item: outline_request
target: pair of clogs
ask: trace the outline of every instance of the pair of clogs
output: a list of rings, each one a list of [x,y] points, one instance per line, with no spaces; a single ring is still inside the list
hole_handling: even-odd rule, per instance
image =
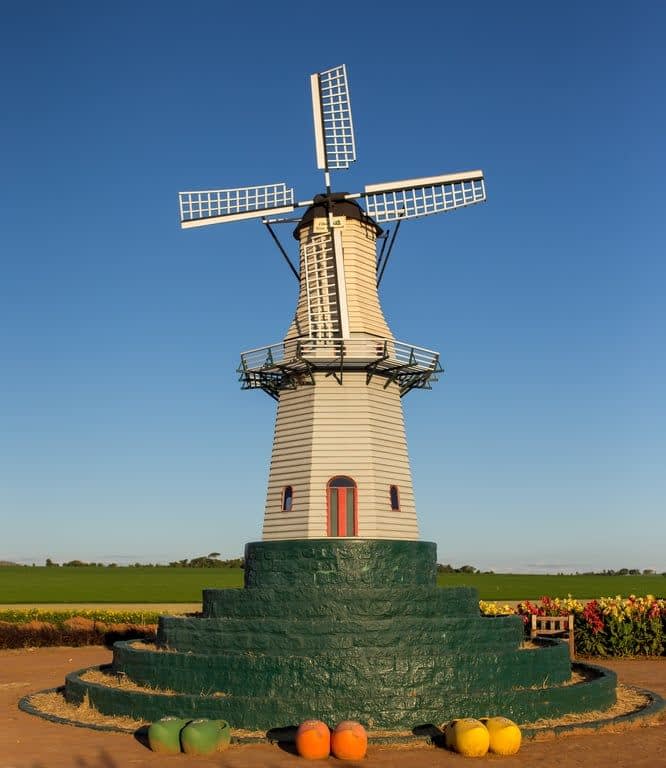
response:
[[[191,755],[205,756],[227,749],[230,743],[231,733],[229,724],[223,720],[214,720],[202,719],[188,720],[175,717],[165,717],[149,725],[148,731],[148,743],[152,751],[163,754],[176,754],[182,752]]]
[[[517,753],[521,744],[521,732],[518,726],[506,717],[491,717],[482,719],[464,718],[454,720],[441,726],[444,733],[446,747],[463,755],[473,757],[483,757],[488,751],[500,755],[511,755]]]

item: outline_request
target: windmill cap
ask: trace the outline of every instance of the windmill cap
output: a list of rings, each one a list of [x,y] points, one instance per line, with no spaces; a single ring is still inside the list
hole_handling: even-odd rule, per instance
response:
[[[346,193],[341,193],[321,194],[314,196],[313,203],[306,211],[293,232],[294,239],[299,240],[300,230],[309,224],[316,218],[327,218],[329,212],[335,216],[342,216],[360,221],[374,228],[378,237],[383,231],[376,223],[357,203],[351,200],[345,199]]]

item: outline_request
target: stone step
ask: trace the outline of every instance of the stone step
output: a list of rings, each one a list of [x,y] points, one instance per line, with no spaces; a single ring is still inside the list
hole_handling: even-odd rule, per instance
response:
[[[299,690],[312,694],[351,695],[359,690],[374,690],[379,695],[387,695],[398,689],[452,690],[462,692],[492,690],[560,683],[570,679],[571,671],[566,644],[555,642],[546,647],[504,651],[483,651],[447,653],[442,647],[428,650],[414,649],[402,654],[386,649],[352,649],[342,654],[328,651],[312,657],[245,653],[205,655],[143,649],[135,641],[117,643],[114,647],[113,669],[139,684],[174,690],[183,693],[208,693],[221,692],[254,696],[273,695]]]
[[[338,651],[354,648],[378,647],[401,650],[420,648],[426,654],[433,648],[444,647],[449,652],[471,649],[477,650],[497,648],[517,649],[523,640],[523,624],[519,617],[496,617],[491,619],[483,617],[405,617],[382,619],[331,620],[327,618],[293,619],[198,618],[161,616],[158,625],[158,645],[174,650],[197,653],[210,653],[248,651],[263,653],[305,655],[329,650]]]
[[[361,618],[386,618],[408,616],[430,617],[439,616],[479,616],[478,591],[469,587],[443,589],[431,586],[390,588],[334,587],[288,589],[266,588],[242,589],[207,589],[203,591],[203,615],[207,618],[225,617],[236,618],[272,617],[277,618],[322,618],[327,617],[331,620]]]

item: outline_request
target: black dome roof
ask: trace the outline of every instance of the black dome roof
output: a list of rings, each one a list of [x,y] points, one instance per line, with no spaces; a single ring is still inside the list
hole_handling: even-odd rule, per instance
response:
[[[322,194],[315,196],[312,204],[306,211],[293,232],[294,238],[298,240],[301,228],[308,225],[316,218],[327,218],[329,211],[335,216],[343,216],[363,222],[375,228],[376,234],[380,235],[383,231],[376,223],[355,201],[345,199],[346,193],[333,193],[328,195]]]

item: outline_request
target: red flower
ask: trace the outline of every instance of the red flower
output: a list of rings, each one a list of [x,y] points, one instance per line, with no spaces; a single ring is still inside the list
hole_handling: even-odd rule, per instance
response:
[[[594,600],[587,603],[583,611],[583,617],[590,626],[591,629],[594,634],[601,632],[604,628],[604,622],[600,611],[598,602]]]

